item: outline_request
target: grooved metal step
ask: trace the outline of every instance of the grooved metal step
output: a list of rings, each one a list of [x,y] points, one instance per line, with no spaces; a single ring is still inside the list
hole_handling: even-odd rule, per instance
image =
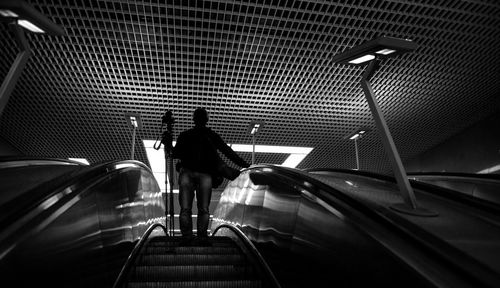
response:
[[[209,237],[210,246],[195,246],[196,242],[188,246],[181,246],[180,237],[153,237],[145,245],[140,256],[136,259],[135,266],[129,271],[127,287],[201,287],[234,287],[238,288],[255,287],[262,287],[263,285],[255,268],[231,238],[230,237]]]
[[[143,253],[144,255],[149,254],[156,254],[154,255],[163,254],[199,254],[197,255],[204,254],[223,254],[221,255],[235,254],[239,253],[238,247],[147,247]]]
[[[129,283],[128,286],[130,288],[261,288],[262,284],[260,280],[232,280],[228,281],[189,281],[167,282],[137,282]]]
[[[183,253],[181,254],[174,253],[170,254],[162,254],[158,255],[152,254],[143,255],[139,260],[138,265],[143,266],[156,266],[185,265],[219,265],[226,264],[239,265],[243,265],[245,260],[244,256],[239,254],[191,254]]]
[[[226,280],[251,279],[256,276],[253,268],[249,266],[219,265],[189,265],[183,266],[177,265],[175,266],[138,266],[133,270],[131,275],[135,281],[175,281],[198,280]]]

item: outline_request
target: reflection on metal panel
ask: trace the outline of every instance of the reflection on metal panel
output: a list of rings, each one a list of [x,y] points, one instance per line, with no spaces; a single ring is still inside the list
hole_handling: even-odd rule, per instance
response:
[[[449,189],[469,195],[473,197],[500,204],[500,177],[497,175],[484,175],[468,174],[470,175],[462,174],[445,173],[433,174],[426,174],[420,173],[418,174],[409,174],[410,179],[438,186]]]
[[[282,281],[293,282],[294,287],[322,287],[327,283],[340,287],[357,287],[369,283],[373,286],[394,287],[430,287],[429,283],[407,266],[403,265],[390,253],[368,235],[346,220],[342,212],[336,209],[311,193],[306,188],[317,189],[309,183],[278,177],[274,177],[273,173],[266,173],[265,169],[246,170],[237,180],[230,182],[221,196],[221,200],[214,213],[212,230],[222,223],[231,223],[243,228],[246,235],[260,247],[269,245],[286,253],[276,256],[274,250],[270,254],[262,253],[270,261],[274,272],[281,276],[280,271],[285,271]],[[246,201],[251,194],[252,200]]]
[[[50,284],[51,287],[110,287],[133,247],[134,243],[153,222],[164,222],[165,209],[163,197],[156,181],[147,167],[136,162],[123,161],[128,165],[116,170],[112,167],[117,163],[102,168],[102,173],[90,173],[90,177],[83,176],[66,182],[70,192],[63,195],[42,210],[34,217],[29,219],[15,231],[11,231],[9,237],[2,235],[2,249],[9,240],[13,249],[6,252],[0,263],[0,269],[18,286]]]
[[[16,161],[13,159],[8,158],[8,159],[0,161],[0,180],[1,186],[0,201],[0,205],[7,203],[15,198],[20,196],[41,184],[42,182],[51,180],[79,170],[82,166],[72,161],[59,161],[47,159],[46,160],[38,159],[29,160],[27,159],[20,159]]]

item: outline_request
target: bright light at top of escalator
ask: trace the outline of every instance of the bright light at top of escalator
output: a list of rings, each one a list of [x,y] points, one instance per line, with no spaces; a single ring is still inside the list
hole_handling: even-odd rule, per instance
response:
[[[119,163],[121,164],[117,164],[113,167],[116,169],[121,169],[125,168],[136,167],[136,165],[132,163]]]
[[[149,163],[152,171],[158,183],[160,183],[162,191],[167,190],[163,187],[169,187],[170,182],[166,174],[166,170],[164,149],[155,149],[156,145],[157,145],[156,140],[143,140],[144,145]],[[255,153],[266,153],[289,154],[286,160],[280,165],[291,168],[294,168],[315,148],[307,147],[281,146],[262,145],[255,145]],[[228,144],[235,152],[253,152],[253,145],[247,144]],[[174,147],[176,144],[176,140],[171,143]]]
[[[89,165],[89,163],[87,159],[83,158],[68,158],[68,160],[70,160],[82,163],[83,164]]]

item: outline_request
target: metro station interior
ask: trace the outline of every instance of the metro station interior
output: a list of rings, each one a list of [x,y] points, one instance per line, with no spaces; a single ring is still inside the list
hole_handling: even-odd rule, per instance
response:
[[[0,231],[0,270],[3,287],[291,287],[500,287],[500,55],[500,2],[485,0],[443,1],[309,1],[275,0],[269,1],[49,0],[1,0],[0,5]],[[201,106],[209,112],[208,126],[221,135],[227,145],[251,165],[213,189],[210,207],[209,244],[183,246],[180,241],[178,172],[167,144],[175,146],[178,135],[193,126],[193,111]],[[192,223],[198,221],[195,203]]]

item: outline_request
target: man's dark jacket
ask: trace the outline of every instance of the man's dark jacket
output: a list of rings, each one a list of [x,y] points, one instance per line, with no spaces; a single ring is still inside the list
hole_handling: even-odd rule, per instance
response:
[[[177,142],[173,150],[173,156],[181,161],[182,166],[194,171],[213,174],[217,169],[217,165],[221,160],[217,150],[223,153],[228,158],[240,167],[249,167],[249,164],[231,149],[216,132],[205,126],[195,126],[194,128],[181,132],[178,137]]]

